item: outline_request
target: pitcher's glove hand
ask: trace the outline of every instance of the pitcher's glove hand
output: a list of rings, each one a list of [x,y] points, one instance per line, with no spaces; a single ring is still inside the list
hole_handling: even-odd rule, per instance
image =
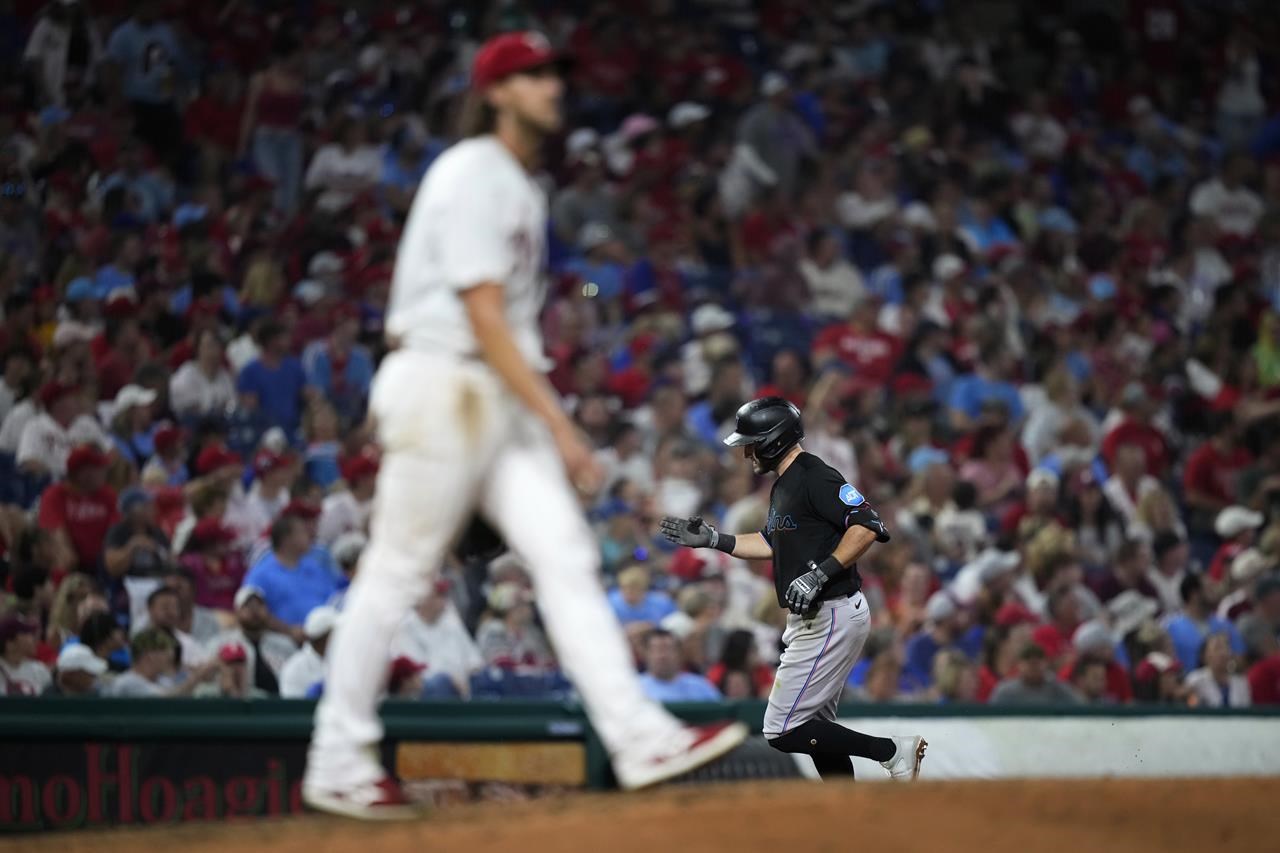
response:
[[[794,579],[787,589],[785,598],[790,610],[797,615],[806,615],[816,603],[823,588],[830,578],[817,563],[811,560],[807,564],[810,570]]]
[[[693,517],[682,519],[670,516],[665,516],[660,523],[661,534],[669,541],[675,544],[693,548],[714,548],[720,536],[715,528],[705,523],[701,517]]]

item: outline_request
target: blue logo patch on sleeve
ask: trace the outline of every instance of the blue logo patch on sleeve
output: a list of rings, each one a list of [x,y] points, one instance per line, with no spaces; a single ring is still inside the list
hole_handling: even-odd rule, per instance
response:
[[[855,487],[849,484],[844,484],[839,491],[839,499],[845,504],[852,507],[856,507],[865,502],[865,498],[861,494]]]

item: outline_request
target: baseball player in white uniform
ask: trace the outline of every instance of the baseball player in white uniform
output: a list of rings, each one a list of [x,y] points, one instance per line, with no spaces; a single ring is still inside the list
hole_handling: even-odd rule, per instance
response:
[[[559,129],[562,86],[552,49],[539,33],[508,33],[487,41],[474,58],[468,136],[442,155],[427,173],[413,203],[398,253],[386,328],[396,348],[379,366],[370,401],[384,455],[377,482],[369,541],[328,652],[329,673],[319,706],[303,784],[303,799],[314,808],[368,820],[407,817],[415,809],[375,756],[384,731],[376,710],[387,676],[386,662],[395,631],[412,606],[427,593],[443,557],[473,513],[480,512],[530,570],[542,616],[563,668],[576,685],[623,789],[641,788],[681,775],[734,749],[748,734],[740,722],[689,727],[643,696],[624,635],[602,592],[597,546],[575,492],[597,489],[601,476],[593,455],[543,375],[548,366],[538,326],[544,298],[546,199],[530,174],[547,135]]]

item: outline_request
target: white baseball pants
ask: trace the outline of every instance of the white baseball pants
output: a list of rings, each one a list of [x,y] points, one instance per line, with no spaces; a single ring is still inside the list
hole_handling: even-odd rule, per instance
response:
[[[384,736],[377,706],[385,687],[392,636],[406,613],[428,592],[447,551],[477,509],[502,536],[530,573],[542,618],[563,669],[580,693],[593,725],[611,755],[654,755],[684,736],[682,724],[642,693],[621,627],[607,603],[599,577],[599,550],[547,429],[509,395],[498,376],[481,363],[403,349],[387,356],[376,375],[369,402],[384,453],[377,484],[369,539],[328,650],[329,672],[318,708],[307,768],[308,783],[328,787],[356,786],[382,778],[373,748]]]

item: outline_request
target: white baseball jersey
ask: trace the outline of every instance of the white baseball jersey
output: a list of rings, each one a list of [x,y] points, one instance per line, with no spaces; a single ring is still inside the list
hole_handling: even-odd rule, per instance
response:
[[[548,369],[539,324],[545,291],[544,267],[547,203],[543,191],[510,152],[495,137],[488,135],[461,141],[440,156],[427,173],[413,203],[402,238],[391,290],[386,329],[409,349],[469,357],[480,354],[460,296],[461,291],[485,282],[500,283],[506,290],[507,318],[522,354],[537,368]]]

